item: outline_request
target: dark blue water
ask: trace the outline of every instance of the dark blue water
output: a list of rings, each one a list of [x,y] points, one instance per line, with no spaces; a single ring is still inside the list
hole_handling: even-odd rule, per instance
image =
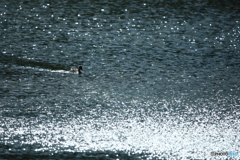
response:
[[[240,146],[240,71],[240,21],[239,2],[222,0],[218,1],[186,1],[182,0],[149,2],[145,1],[78,1],[71,0],[58,2],[48,1],[0,1],[0,8],[0,79],[0,159],[132,159],[174,159],[239,158]],[[70,68],[74,68],[83,65],[84,74],[69,73]],[[234,152],[233,156],[211,156],[211,152]]]

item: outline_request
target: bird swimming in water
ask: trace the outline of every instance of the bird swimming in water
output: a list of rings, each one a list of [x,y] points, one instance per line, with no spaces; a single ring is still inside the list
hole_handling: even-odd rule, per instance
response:
[[[82,66],[77,67],[79,68],[74,68],[69,71],[71,72],[81,74],[83,70],[82,67]]]

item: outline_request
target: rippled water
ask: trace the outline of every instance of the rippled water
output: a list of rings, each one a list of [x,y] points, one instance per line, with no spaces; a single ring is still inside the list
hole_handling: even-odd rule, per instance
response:
[[[0,76],[1,80],[0,95],[0,158],[11,159],[19,158],[46,159],[52,158],[59,159],[169,159],[230,158],[230,156],[211,156],[211,152],[235,152],[239,155],[231,158],[239,158],[240,146],[240,131],[239,127],[240,115],[240,40],[239,1],[207,1],[203,0],[193,1],[125,1],[78,1],[70,0],[57,2],[49,1],[10,1],[0,2],[0,25],[1,29],[0,56]],[[69,68],[83,66],[84,73],[80,75],[68,72]]]

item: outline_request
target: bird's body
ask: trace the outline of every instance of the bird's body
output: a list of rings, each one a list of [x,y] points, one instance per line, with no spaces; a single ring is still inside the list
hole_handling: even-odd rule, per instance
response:
[[[75,73],[81,74],[83,70],[82,71],[82,66],[77,67],[79,68],[74,68],[70,70],[70,72]]]

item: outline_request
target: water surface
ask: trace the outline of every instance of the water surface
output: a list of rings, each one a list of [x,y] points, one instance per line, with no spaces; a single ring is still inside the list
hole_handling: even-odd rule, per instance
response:
[[[64,159],[168,159],[230,158],[229,156],[211,157],[210,152],[239,152],[240,146],[239,126],[240,112],[240,84],[239,1],[220,1],[216,2],[208,1],[160,1],[156,2],[136,1],[125,2],[105,1],[68,1],[60,2],[44,1],[18,1],[0,2],[0,22],[1,26],[0,59],[0,76],[1,80],[0,95],[0,157],[8,159],[20,158],[45,159],[49,158]],[[84,73],[80,75],[67,72],[72,68],[83,65]]]

